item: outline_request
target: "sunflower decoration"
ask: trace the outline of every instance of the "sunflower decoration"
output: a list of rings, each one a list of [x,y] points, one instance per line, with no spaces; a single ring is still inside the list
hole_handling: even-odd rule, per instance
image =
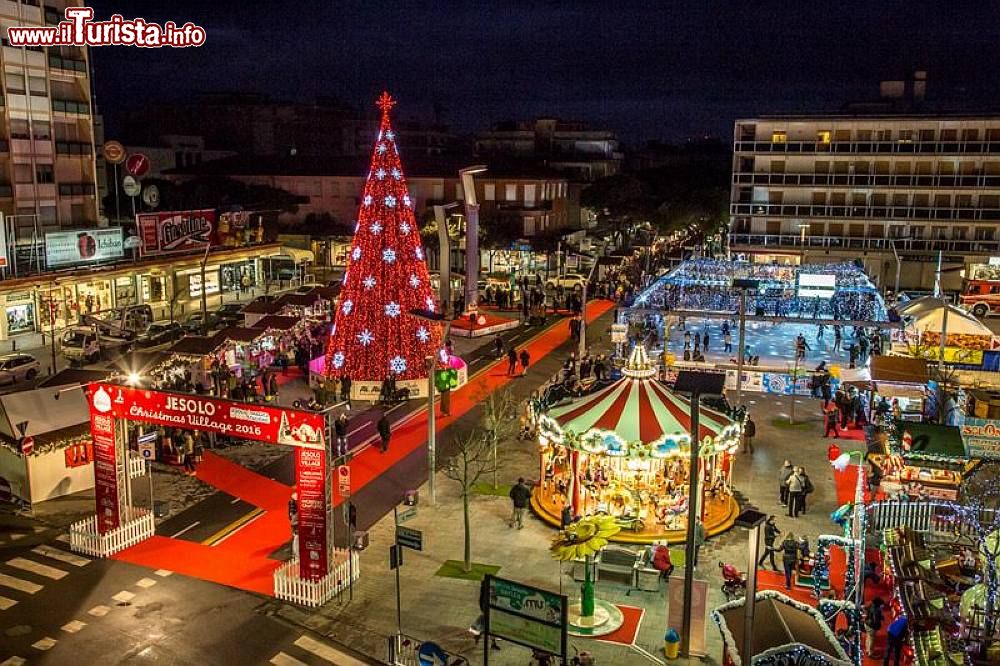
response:
[[[550,551],[555,560],[570,561],[595,555],[608,544],[610,538],[621,530],[613,516],[603,515],[585,516],[559,532],[552,542]]]

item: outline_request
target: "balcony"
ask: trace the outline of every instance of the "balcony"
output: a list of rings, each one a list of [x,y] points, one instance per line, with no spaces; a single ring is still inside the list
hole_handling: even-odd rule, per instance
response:
[[[946,142],[871,141],[832,142],[832,143],[803,142],[735,141],[734,146],[734,153],[775,153],[798,154],[857,154],[868,155],[891,154],[938,154],[943,155],[1000,153],[1000,141],[950,141]]]
[[[762,173],[736,172],[733,176],[733,183],[748,185],[815,186],[827,187],[832,186],[859,187],[906,188],[926,187],[949,188],[1000,188],[1000,175],[978,173],[961,175],[844,174],[836,173],[832,174]]]
[[[50,68],[73,72],[83,74],[87,74],[87,65],[85,61],[64,57],[54,54],[50,54],[48,60]]]
[[[52,99],[52,108],[53,112],[81,115],[90,115],[90,103],[72,100]]]
[[[955,253],[965,255],[996,255],[1000,250],[1000,240],[929,239],[870,237],[803,236],[796,234],[785,235],[777,234],[740,234],[730,233],[729,238],[730,246],[735,250],[751,249],[794,250],[801,252],[812,250],[854,250],[892,253],[894,244],[897,253],[923,254],[933,255],[939,252]]]
[[[95,185],[92,183],[85,182],[83,183],[60,183],[58,189],[60,196],[69,197],[91,196],[95,195]]]
[[[93,151],[91,143],[85,142],[55,141],[56,153],[60,155],[85,156],[91,155]]]
[[[731,215],[810,218],[846,218],[869,219],[891,218],[902,220],[927,220],[1000,221],[1000,208],[964,208],[921,206],[856,206],[845,204],[838,205],[780,204],[750,203],[743,202],[730,204]]]

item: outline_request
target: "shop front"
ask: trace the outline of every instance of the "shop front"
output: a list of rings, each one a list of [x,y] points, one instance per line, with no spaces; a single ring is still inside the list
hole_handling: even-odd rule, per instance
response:
[[[248,259],[245,261],[229,263],[225,263],[220,266],[220,277],[221,289],[223,293],[229,293],[241,291],[245,288],[257,286],[258,278],[257,263],[256,259]]]
[[[7,293],[4,304],[4,317],[3,324],[8,339],[16,336],[35,332],[37,325],[37,314],[34,294],[30,291]]]
[[[872,455],[873,461],[882,468],[883,475],[880,489],[889,497],[913,500],[937,499],[951,501],[957,500],[961,481],[980,463],[979,459],[970,457],[967,453],[961,429],[953,426],[896,421],[892,432],[888,438],[883,438],[881,451]]]
[[[82,314],[93,314],[113,307],[112,292],[112,281],[108,279],[97,279],[85,282],[81,282],[76,285],[77,293],[72,315],[75,318]]]

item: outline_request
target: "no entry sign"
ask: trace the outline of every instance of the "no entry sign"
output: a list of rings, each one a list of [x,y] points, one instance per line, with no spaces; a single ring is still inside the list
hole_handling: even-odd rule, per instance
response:
[[[150,167],[150,161],[148,156],[142,153],[136,153],[129,156],[125,162],[126,169],[133,177],[140,178],[148,172]]]
[[[351,491],[351,473],[349,465],[341,465],[337,467],[338,490],[339,494],[345,497],[350,495]]]

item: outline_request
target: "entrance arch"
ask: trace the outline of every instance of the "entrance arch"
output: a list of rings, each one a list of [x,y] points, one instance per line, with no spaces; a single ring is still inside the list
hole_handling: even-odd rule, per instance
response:
[[[332,473],[329,464],[324,416],[313,412],[240,402],[204,396],[147,389],[96,381],[86,387],[94,449],[96,514],[92,517],[73,525],[70,531],[72,549],[105,558],[153,536],[153,517],[147,509],[132,506],[128,494],[127,444],[121,426],[123,421],[136,421],[153,425],[216,433],[237,438],[291,446],[295,448],[295,485],[298,514],[298,548],[291,561],[275,570],[275,596],[307,605],[321,605],[357,576],[356,556],[347,550],[347,567],[339,567],[333,543]]]

